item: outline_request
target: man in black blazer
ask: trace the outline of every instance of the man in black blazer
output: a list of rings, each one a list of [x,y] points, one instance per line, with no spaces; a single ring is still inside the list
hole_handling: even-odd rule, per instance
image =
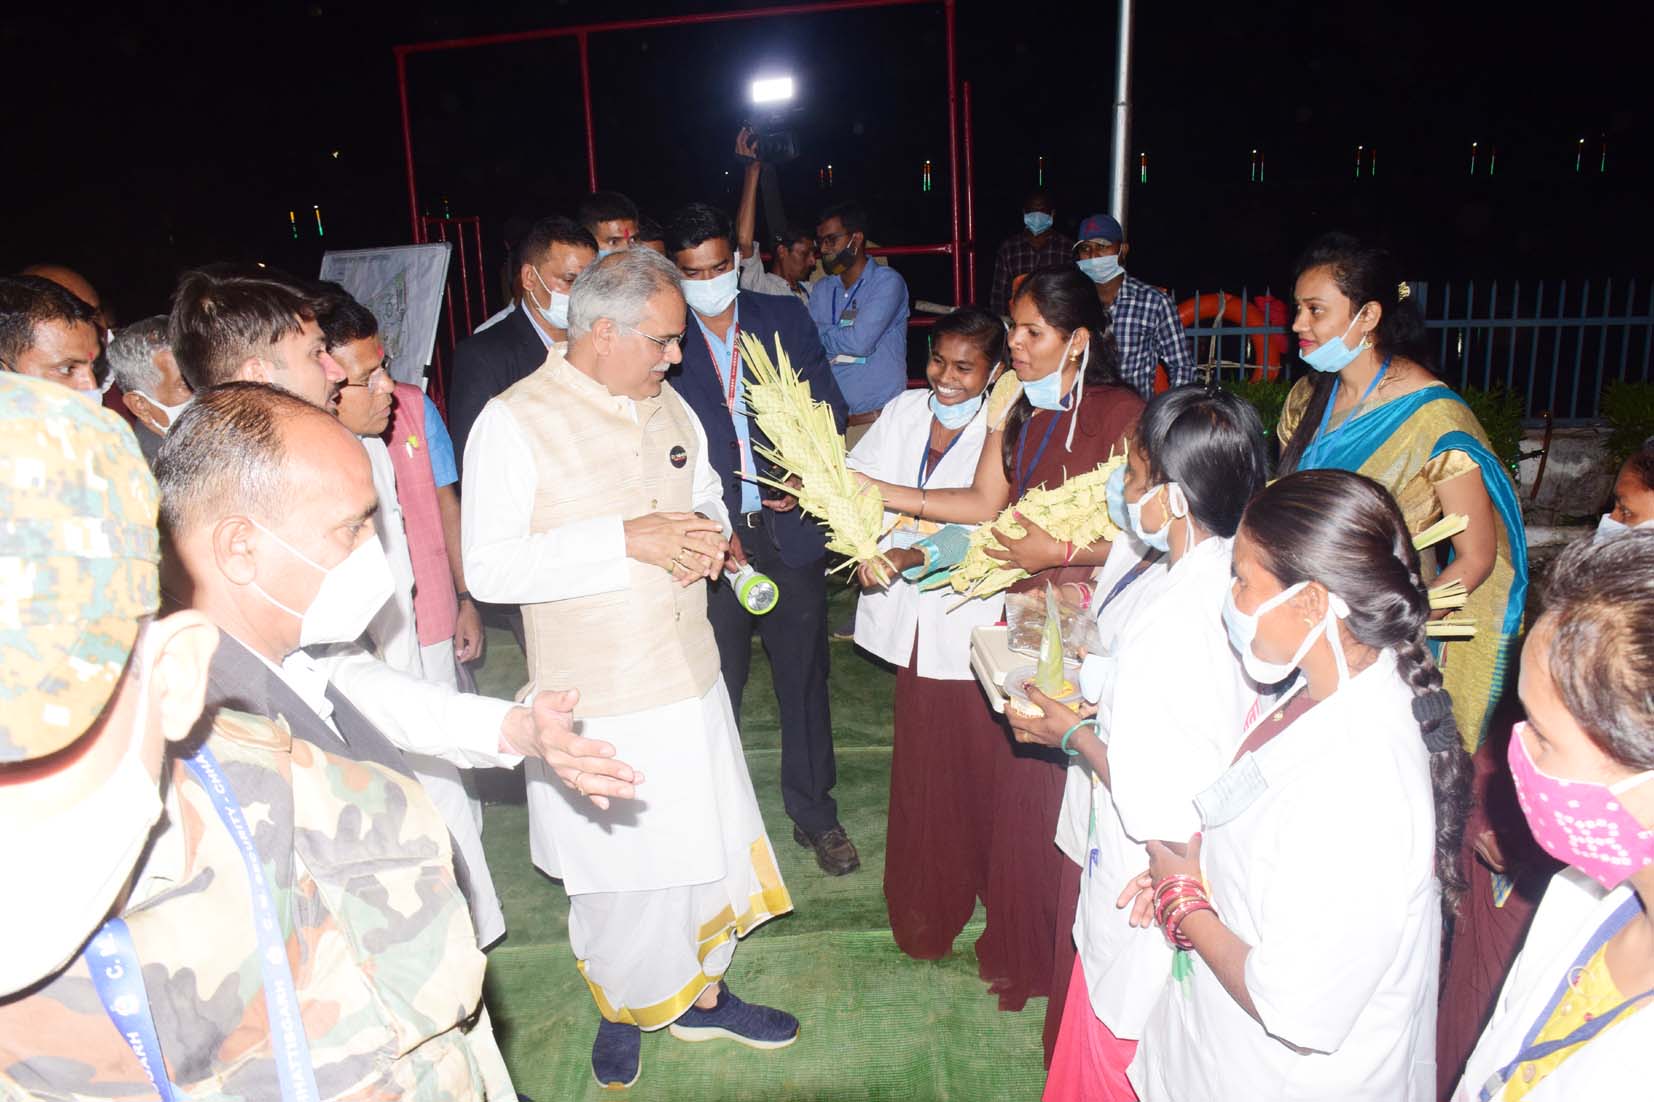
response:
[[[454,446],[456,464],[463,470],[465,446],[473,423],[487,402],[541,366],[552,343],[566,341],[568,296],[573,280],[597,257],[597,245],[590,232],[567,217],[553,216],[537,221],[517,248],[519,260],[518,275],[523,297],[520,305],[498,322],[458,343],[448,393],[447,424]]]
[[[794,298],[739,291],[731,222],[725,213],[704,204],[693,204],[674,214],[666,228],[668,256],[679,266],[691,322],[682,344],[682,368],[672,380],[674,389],[695,412],[707,434],[709,459],[720,475],[735,534],[730,543],[730,559],[738,566],[746,562],[778,583],[781,600],[767,616],[755,617],[741,606],[727,582],[712,587],[707,608],[719,646],[722,672],[738,717],[749,669],[752,631],[756,625],[771,663],[781,723],[783,799],[798,843],[814,850],[819,866],[830,875],[845,875],[859,867],[859,855],[842,827],[831,791],[837,780],[827,686],[829,664],[826,617],[825,534],[819,524],[799,511],[795,497],[762,490],[750,477],[757,466],[751,444],[768,442],[744,414],[737,332],[751,333],[773,352],[777,338],[816,399],[830,404],[842,432],[847,411],[808,313]]]

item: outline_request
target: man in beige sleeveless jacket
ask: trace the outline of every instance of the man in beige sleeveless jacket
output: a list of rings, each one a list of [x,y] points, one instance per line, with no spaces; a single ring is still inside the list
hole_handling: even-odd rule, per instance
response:
[[[602,1086],[629,1086],[641,1072],[641,1032],[666,1027],[680,1040],[732,1039],[756,1048],[781,1048],[795,1040],[799,1023],[785,1012],[741,1002],[721,982],[739,937],[791,906],[752,790],[706,609],[706,583],[721,573],[730,525],[699,421],[663,378],[680,357],[686,314],[676,269],[652,250],[631,249],[593,263],[572,286],[568,344],[553,346],[540,369],[488,403],[472,428],[463,465],[462,541],[466,575],[478,599],[523,607],[531,691],[574,688],[580,693],[574,713],[586,737],[607,741],[639,774],[635,797],[598,808],[582,798],[585,780],[577,773],[570,784],[528,762],[531,851],[537,867],[565,881],[571,945],[602,1017],[593,1050],[593,1074]]]

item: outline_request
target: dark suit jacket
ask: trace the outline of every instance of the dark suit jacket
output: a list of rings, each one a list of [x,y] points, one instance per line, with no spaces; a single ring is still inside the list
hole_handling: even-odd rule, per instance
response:
[[[268,718],[285,718],[294,737],[302,739],[341,757],[378,763],[408,777],[412,774],[400,750],[330,684],[326,693],[334,708],[333,720],[339,732],[336,736],[323,719],[292,690],[265,662],[235,639],[221,632],[219,646],[211,662],[200,730],[209,728],[218,709],[226,708]]]
[[[830,404],[840,431],[846,426],[847,406],[831,372],[815,326],[803,305],[795,297],[764,294],[743,290],[738,294],[738,317],[742,331],[759,338],[773,357],[777,334],[794,370],[809,386],[815,399]],[[675,390],[698,416],[708,439],[710,461],[723,483],[725,503],[733,519],[740,513],[741,497],[739,443],[712,357],[698,325],[691,314],[683,347],[682,364],[669,377]],[[762,521],[774,540],[784,562],[791,566],[803,566],[824,556],[826,537],[821,525],[798,509],[783,513],[765,509]],[[754,443],[769,444],[754,422],[751,435]]]
[[[447,400],[447,426],[454,446],[456,463],[462,473],[465,447],[471,427],[487,402],[532,373],[546,361],[547,349],[524,307],[520,306],[499,323],[458,343],[455,350]]]

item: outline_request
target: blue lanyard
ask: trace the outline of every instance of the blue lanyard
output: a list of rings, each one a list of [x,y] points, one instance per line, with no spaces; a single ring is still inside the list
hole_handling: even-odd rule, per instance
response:
[[[1555,1052],[1588,1042],[1633,1005],[1654,993],[1654,988],[1625,1000],[1609,1011],[1592,1018],[1563,1037],[1537,1044],[1537,1038],[1570,988],[1570,980],[1575,971],[1586,965],[1602,946],[1623,928],[1640,912],[1641,906],[1638,896],[1632,895],[1623,902],[1596,931],[1564,975],[1543,1011],[1531,1026],[1516,1057],[1492,1075],[1479,1091],[1480,1102],[1489,1102],[1498,1096],[1514,1071],[1522,1064],[1544,1059]]]
[[[832,321],[836,326],[842,318],[844,313],[849,311],[867,276],[866,270],[849,291],[843,309],[839,309],[837,305],[838,287],[833,288],[833,302],[831,307]]]
[[[166,1069],[135,950],[126,923],[117,917],[109,920],[92,939],[83,955],[98,995],[112,1023],[134,1055],[154,1091],[163,1102],[172,1102],[177,1097]]]
[[[1043,436],[1036,450],[1032,463],[1024,469],[1022,461],[1027,438],[1029,422],[1024,422],[1019,431],[1015,468],[1016,486],[1013,501],[1021,498],[1026,491],[1034,471],[1043,457],[1058,424],[1064,414],[1071,411],[1066,409],[1054,414],[1049,420]]]
[[[966,430],[961,428],[944,448],[937,460],[935,466],[929,466],[930,447],[928,433],[925,439],[919,462],[917,481],[917,487],[921,489],[925,487],[929,479],[941,465],[947,455],[963,436]]]
[[[1328,425],[1331,418],[1341,379],[1335,377],[1320,423],[1312,442],[1321,442],[1326,438]],[[1340,430],[1348,424],[1360,407],[1372,393],[1384,376],[1391,362],[1391,357],[1386,357],[1373,379],[1364,390],[1355,406],[1351,409],[1349,417],[1338,426]]]
[[[273,1050],[283,1102],[316,1102],[319,1096],[276,904],[240,803],[211,750],[204,745],[185,764],[207,792],[220,819],[239,848],[252,895],[253,915],[268,1020],[273,1036]],[[171,1102],[178,1094],[168,1077],[136,954],[126,924],[118,918],[109,921],[87,947],[86,960],[109,1018],[138,1059],[163,1102]]]

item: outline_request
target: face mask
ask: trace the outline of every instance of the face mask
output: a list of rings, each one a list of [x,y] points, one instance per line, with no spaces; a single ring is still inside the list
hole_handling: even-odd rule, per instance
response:
[[[1124,271],[1118,254],[1088,258],[1077,261],[1078,266],[1082,272],[1095,283],[1100,284],[1109,282],[1123,274]]]
[[[541,307],[537,301],[533,303],[536,310],[547,324],[556,329],[567,330],[569,322],[568,318],[569,296],[548,286],[536,268],[535,277],[548,296],[549,306]]]
[[[1257,684],[1266,686],[1280,683],[1292,674],[1321,634],[1330,632],[1335,663],[1338,670],[1340,688],[1349,675],[1336,623],[1350,614],[1347,604],[1335,594],[1328,593],[1328,611],[1321,623],[1311,628],[1290,660],[1284,663],[1274,663],[1257,656],[1252,647],[1261,617],[1305,588],[1309,582],[1305,581],[1294,584],[1263,603],[1251,614],[1240,611],[1234,600],[1233,585],[1226,594],[1222,617],[1231,645],[1241,657],[1248,676]]]
[[[162,403],[145,391],[137,390],[133,392],[142,396],[156,409],[167,416],[167,424],[163,427],[167,432],[176,423],[178,418],[193,402],[194,398],[193,394],[183,402],[175,405],[169,405]]]
[[[680,285],[686,301],[690,308],[703,317],[714,317],[723,313],[734,301],[738,292],[740,253],[734,255],[731,270],[707,280],[683,280]]]
[[[1023,216],[1024,223],[1029,232],[1036,236],[1042,235],[1052,227],[1054,220],[1051,214],[1039,211],[1026,211]]]
[[[604,248],[599,248],[596,255],[594,262],[599,261],[608,256],[621,250]]]
[[[1130,530],[1149,548],[1163,552],[1169,551],[1170,541],[1170,528],[1174,518],[1187,515],[1187,500],[1180,487],[1175,483],[1167,483],[1149,489],[1135,502],[1129,502],[1125,504]],[[1142,509],[1162,486],[1166,492],[1166,520],[1160,528],[1153,532],[1145,531],[1142,519]]]
[[[1111,473],[1105,485],[1105,491],[1109,516],[1117,528],[1128,531],[1133,531],[1128,505],[1125,499],[1124,485],[1127,468],[1122,464]]]
[[[29,903],[0,907],[0,943],[7,947],[0,957],[0,998],[58,971],[97,929],[128,882],[163,808],[159,786],[141,759],[142,744],[147,733],[150,676],[147,655],[134,655],[140,682],[129,745],[115,769],[99,789],[78,802],[25,825],[8,827],[0,857],[0,880]]]
[[[1303,361],[1314,370],[1327,373],[1336,373],[1357,358],[1369,345],[1365,335],[1355,348],[1350,348],[1344,343],[1344,339],[1354,328],[1360,316],[1359,310],[1343,334],[1337,339],[1329,340],[1302,356]]]
[[[1635,530],[1654,529],[1654,520],[1645,521],[1635,526],[1629,526],[1617,520],[1610,514],[1604,514],[1601,518],[1598,526],[1593,536],[1593,542],[1600,542]]]
[[[969,423],[981,407],[986,397],[985,392],[953,405],[947,405],[940,402],[934,392],[929,399],[929,408],[937,420],[946,428],[950,430],[958,429]]]
[[[1525,722],[1513,729],[1507,755],[1519,803],[1535,839],[1550,856],[1579,869],[1610,891],[1654,860],[1654,829],[1645,828],[1617,799],[1621,794],[1654,778],[1654,771],[1644,772],[1612,784],[1563,780],[1541,772],[1532,761],[1523,737]]]
[[[1067,362],[1073,339],[1072,333],[1056,369],[1042,378],[1023,383],[1023,393],[1034,408],[1051,411],[1058,411],[1064,408],[1064,399],[1068,396],[1062,389],[1062,365]],[[1075,373],[1074,385],[1079,386],[1084,373],[1082,368]]]
[[[851,244],[847,244],[842,249],[830,256],[822,256],[822,263],[824,270],[830,275],[839,275],[846,271],[854,264],[856,257],[855,247]]]
[[[254,581],[253,588],[268,602],[301,621],[299,647],[355,641],[394,592],[394,580],[382,546],[376,535],[360,545],[340,563],[330,570],[315,563],[256,520],[251,522],[302,562],[324,575],[323,581],[308,609],[301,613],[276,600]]]

